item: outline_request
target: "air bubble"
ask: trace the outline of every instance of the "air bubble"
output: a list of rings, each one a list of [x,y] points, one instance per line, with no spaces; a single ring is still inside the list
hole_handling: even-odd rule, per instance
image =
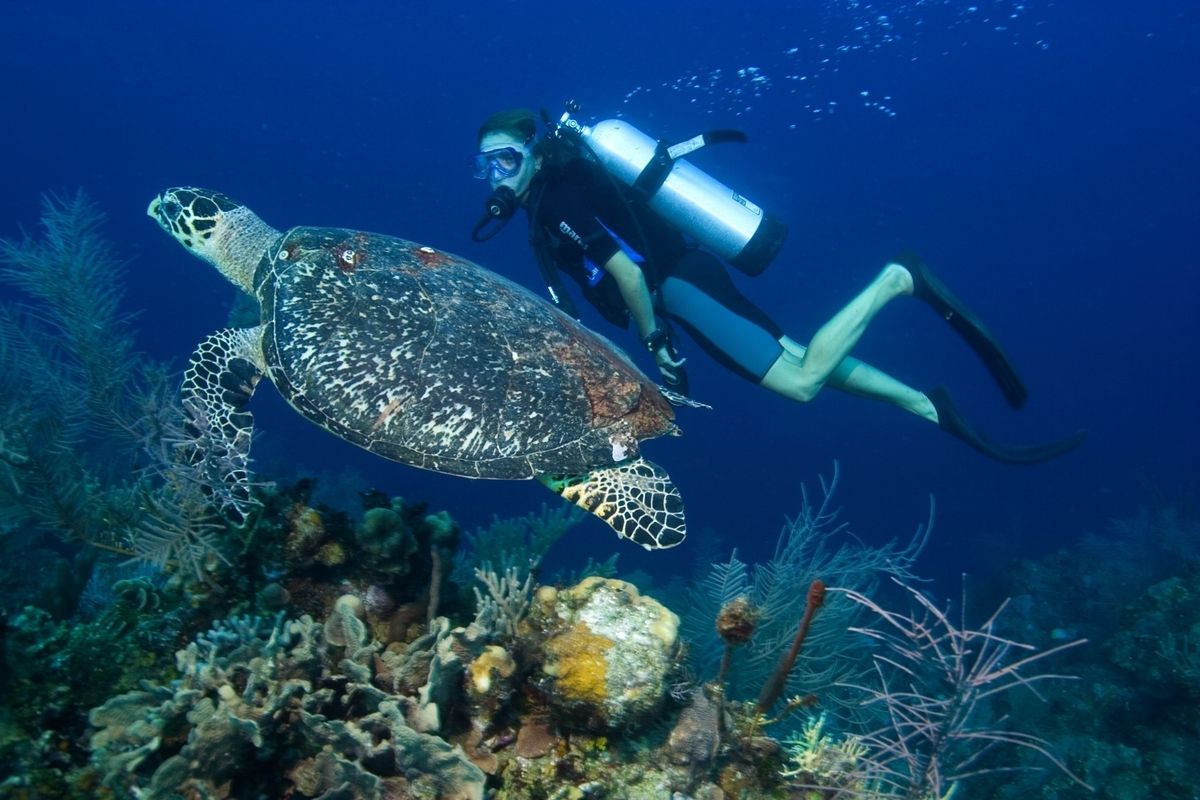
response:
[[[938,55],[934,42],[946,42],[948,32],[962,43],[959,47],[945,49],[944,56],[955,56],[961,48],[970,48],[986,37],[1000,36],[1014,46],[1049,50],[1049,30],[1035,16],[1046,0],[992,0],[986,4],[923,0],[887,6],[887,13],[880,13],[882,4],[864,0],[824,0],[816,4],[823,10],[821,27],[800,31],[795,44],[756,57],[752,65],[711,65],[663,80],[661,75],[654,84],[667,94],[679,95],[679,104],[703,110],[705,115],[755,115],[768,121],[786,113],[784,104],[803,102],[810,106],[806,119],[821,119],[840,106],[846,115],[853,109],[869,109],[894,118],[904,98],[883,93],[892,86],[848,89],[840,82],[819,80],[864,67],[856,61],[861,53],[872,53],[872,58],[890,57],[897,68]],[[628,115],[648,112],[649,90],[640,85],[624,95]],[[787,84],[787,92],[775,93],[777,80]],[[877,72],[882,80],[891,78],[886,68]],[[661,107],[661,99],[655,98],[655,112]],[[745,103],[753,99],[755,109]]]

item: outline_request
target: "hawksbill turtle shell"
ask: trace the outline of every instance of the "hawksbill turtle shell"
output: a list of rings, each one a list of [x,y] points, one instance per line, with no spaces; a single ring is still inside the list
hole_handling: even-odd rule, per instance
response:
[[[439,472],[474,478],[537,479],[608,523],[618,534],[648,548],[672,547],[685,533],[682,499],[664,470],[639,456],[640,440],[677,432],[669,399],[618,348],[520,286],[463,258],[394,237],[339,228],[298,227],[280,234],[239,203],[219,193],[190,187],[164,191],[151,203],[147,213],[194,254],[211,263],[261,303],[261,324],[255,328],[219,331],[202,342],[189,363],[182,390],[200,455],[220,477],[215,497],[243,517],[249,508],[248,459],[252,420],[245,408],[261,376],[270,378],[287,401],[306,418],[338,436],[384,458]]]

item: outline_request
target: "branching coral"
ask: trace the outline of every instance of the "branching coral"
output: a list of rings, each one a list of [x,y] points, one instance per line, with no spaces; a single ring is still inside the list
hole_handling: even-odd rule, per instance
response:
[[[869,752],[858,737],[852,734],[838,737],[828,732],[826,726],[827,714],[819,714],[807,720],[798,734],[785,741],[788,763],[781,771],[781,775],[797,782],[836,790],[859,796],[874,797],[862,775],[861,762]]]
[[[1083,643],[1080,639],[1042,651],[999,634],[997,623],[1003,604],[977,628],[968,627],[964,620],[955,621],[920,592],[904,587],[916,610],[910,613],[889,610],[863,594],[852,590],[833,589],[873,615],[877,624],[855,630],[880,646],[874,657],[875,681],[847,685],[867,707],[878,710],[883,722],[857,737],[867,751],[860,760],[859,775],[877,797],[942,797],[958,783],[988,770],[979,764],[982,753],[997,745],[1010,745],[1039,753],[1051,764],[1086,787],[1049,749],[1049,744],[1040,737],[1006,726],[1002,720],[986,722],[988,699],[1021,687],[1037,693],[1037,684],[1070,676],[1029,671],[1031,666],[1052,655]]]
[[[496,620],[503,626],[502,635],[508,638],[516,637],[519,625],[528,613],[532,599],[534,585],[532,569],[521,579],[518,569],[511,565],[501,577],[488,564],[482,569],[475,569],[476,578],[486,590],[486,596],[475,587],[477,610],[476,622],[481,624],[486,620]]]

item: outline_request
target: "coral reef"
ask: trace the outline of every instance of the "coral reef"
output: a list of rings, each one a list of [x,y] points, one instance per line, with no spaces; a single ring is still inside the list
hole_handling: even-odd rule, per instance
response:
[[[1012,603],[1012,627],[1018,635],[1038,634],[1060,640],[1087,637],[1089,646],[1064,654],[1061,668],[1080,677],[1040,703],[1024,692],[1001,698],[994,712],[1019,717],[1052,742],[1069,766],[1096,789],[1089,797],[1101,800],[1190,800],[1200,782],[1200,765],[1191,755],[1200,745],[1200,733],[1194,721],[1197,690],[1194,656],[1200,605],[1200,516],[1161,506],[1113,521],[1105,532],[1088,534],[1079,543],[1039,559],[1018,560],[1005,565],[1003,584],[993,592],[1019,590]],[[1005,780],[983,785],[997,799],[1077,796],[1062,777],[1017,773]]]
[[[177,684],[118,695],[89,714],[96,731],[91,740],[93,764],[107,788],[148,798],[170,798],[182,791],[198,797],[260,796],[290,778],[307,796],[329,798],[348,796],[367,798],[390,796],[436,797],[442,800],[480,800],[484,775],[445,741],[410,728],[396,700],[332,667],[325,655],[327,628],[308,617],[288,621],[281,613],[273,620],[237,617],[205,634],[176,655],[181,678]],[[370,649],[347,643],[347,662],[371,658]]]
[[[880,796],[880,791],[872,790],[862,765],[863,760],[870,754],[857,735],[848,734],[838,738],[828,733],[826,726],[827,716],[822,713],[808,719],[799,733],[786,741],[788,765],[781,771],[782,775],[814,787],[827,787],[826,790],[849,792],[855,795]]]
[[[881,547],[866,547],[857,541],[832,501],[840,480],[840,468],[835,462],[831,479],[820,479],[820,496],[813,498],[803,488],[800,512],[785,525],[779,536],[772,560],[751,566],[738,559],[736,548],[727,560],[711,563],[706,574],[687,588],[680,633],[690,643],[689,660],[693,672],[707,680],[719,673],[730,699],[746,699],[756,695],[777,667],[780,656],[792,644],[808,604],[808,592],[815,580],[869,594],[875,590],[881,578],[917,579],[911,569],[931,536],[934,510],[931,503],[929,519],[903,545],[893,541]],[[850,679],[859,665],[870,658],[869,648],[849,630],[862,620],[862,610],[839,594],[830,597],[806,634],[805,652],[786,673],[780,693],[787,695],[802,693],[820,695],[823,704],[834,706],[848,702],[838,685]],[[755,616],[754,636],[734,645],[711,622],[735,601],[745,601]],[[745,619],[734,619],[729,624],[745,624]]]
[[[647,576],[616,576],[616,556],[567,576],[543,576],[543,555],[584,514],[566,504],[493,524],[464,537],[450,514],[331,475],[330,482],[355,488],[360,504],[323,504],[310,477],[279,485],[255,479],[252,514],[235,526],[215,512],[221,487],[187,458],[185,419],[166,369],[139,357],[120,307],[120,264],[98,234],[102,217],[84,196],[47,200],[42,237],[0,244],[0,277],[22,296],[0,306],[0,685],[0,799],[182,798],[606,800],[775,800],[944,795],[954,777],[971,771],[983,797],[1070,797],[1081,791],[1064,772],[1043,769],[1049,741],[1101,797],[1183,800],[1200,784],[1193,762],[1200,609],[1196,525],[1177,515],[1138,518],[1098,545],[1010,570],[1015,620],[971,630],[925,599],[907,595],[927,616],[891,611],[875,599],[882,576],[906,579],[930,532],[922,525],[906,544],[869,547],[849,537],[831,502],[838,471],[783,529],[774,558],[757,566],[723,556],[670,605],[687,611],[682,623]],[[1095,641],[1102,664],[1063,654],[1084,679],[1072,691],[1026,692],[1042,675],[1020,675],[1023,641],[1071,642],[1083,635]],[[917,748],[988,733],[1022,745],[1014,778],[998,747],[966,762]],[[927,656],[925,638],[936,629],[949,660]],[[761,707],[751,701],[780,664]],[[794,712],[815,702],[821,709],[798,723]],[[805,588],[830,584],[819,600]],[[140,572],[115,565],[133,557]]]
[[[636,588],[623,581],[593,577],[563,591],[545,587],[537,593],[529,622],[540,638],[534,641],[545,654],[540,669],[539,683],[544,689],[548,705],[568,720],[576,720],[586,729],[601,730],[638,725],[659,708],[668,692],[668,682],[678,649],[678,617],[652,598],[641,596]]]
[[[446,514],[427,514],[422,506],[368,494],[363,518],[307,505],[308,485],[260,490],[261,512],[244,527],[224,532],[228,558],[208,574],[224,586],[204,587],[180,572],[166,580],[137,577],[113,582],[113,594],[86,602],[111,637],[98,646],[136,654],[120,637],[143,636],[151,619],[173,620],[174,663],[129,670],[90,694],[89,735],[37,735],[5,757],[13,777],[0,786],[0,797],[425,798],[528,800],[547,798],[825,798],[844,790],[880,799],[892,791],[864,777],[866,765],[879,763],[881,737],[848,735],[845,720],[812,722],[784,744],[785,724],[765,718],[753,702],[727,698],[724,684],[689,685],[684,676],[678,616],[628,582],[592,576],[569,586],[537,585],[531,574],[475,567],[479,587],[472,619],[450,580],[444,602],[435,601],[433,586],[454,571],[457,528]],[[6,647],[21,659],[63,647],[65,628],[33,610],[10,619]],[[753,647],[762,625],[758,609],[737,598],[708,624],[731,649]],[[85,694],[66,694],[57,708],[80,719]],[[350,556],[336,564],[323,563],[318,554],[335,543]],[[363,542],[414,542],[364,553]],[[34,732],[46,721],[25,716],[15,722]],[[217,611],[224,613],[202,633],[196,628]],[[794,699],[784,706],[783,717],[803,705]],[[786,641],[776,654],[791,667]],[[161,655],[165,641],[147,641]],[[1163,599],[1181,595],[1164,585]]]
[[[672,764],[654,754],[657,747],[671,749],[664,729],[655,748],[622,736],[621,729],[646,724],[646,715],[669,704],[666,683],[677,647],[675,615],[624,582],[591,577],[572,588],[539,590],[533,613],[512,645],[521,658],[491,641],[505,630],[495,617],[455,629],[439,617],[427,633],[407,644],[374,641],[364,620],[365,604],[353,594],[338,597],[324,622],[308,617],[230,617],[176,653],[177,680],[169,684],[144,683],[138,688],[111,698],[91,711],[90,766],[76,771],[72,786],[98,785],[118,795],[148,798],[279,796],[331,798],[433,798],[455,800],[481,799],[490,774],[496,798],[581,797],[662,797],[696,784],[695,764]],[[727,768],[726,780],[756,787],[752,796],[765,796],[772,785]],[[704,763],[717,757],[717,741],[710,739]]]
[[[879,644],[872,677],[848,686],[865,710],[874,711],[880,722],[848,736],[839,745],[855,753],[849,777],[881,798],[944,797],[959,785],[989,771],[980,761],[1002,744],[1040,757],[1085,791],[1092,788],[1053,753],[1050,742],[1038,735],[1019,728],[1004,716],[991,716],[997,699],[1016,690],[1067,680],[1070,676],[1041,671],[1043,660],[1087,642],[1077,638],[1042,650],[1001,634],[999,620],[1008,603],[1004,602],[978,626],[967,626],[964,611],[956,619],[920,592],[904,586],[911,610],[886,607],[857,592],[838,589],[873,615],[872,623],[856,631]]]

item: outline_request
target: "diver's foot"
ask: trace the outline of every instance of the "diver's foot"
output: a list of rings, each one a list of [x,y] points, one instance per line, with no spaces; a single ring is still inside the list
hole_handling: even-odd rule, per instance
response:
[[[937,424],[943,430],[958,438],[977,451],[993,459],[1003,463],[1020,465],[1041,463],[1050,460],[1073,450],[1083,443],[1087,435],[1086,431],[1078,431],[1072,435],[1056,441],[1036,445],[1018,446],[1007,446],[990,442],[973,428],[962,416],[954,405],[946,389],[942,387],[936,387],[925,394],[937,412]]]
[[[912,277],[912,294],[933,308],[968,344],[983,362],[1011,406],[1019,408],[1026,402],[1028,392],[1011,362],[981,321],[940,281],[918,256],[909,251],[891,261],[904,267]]]

